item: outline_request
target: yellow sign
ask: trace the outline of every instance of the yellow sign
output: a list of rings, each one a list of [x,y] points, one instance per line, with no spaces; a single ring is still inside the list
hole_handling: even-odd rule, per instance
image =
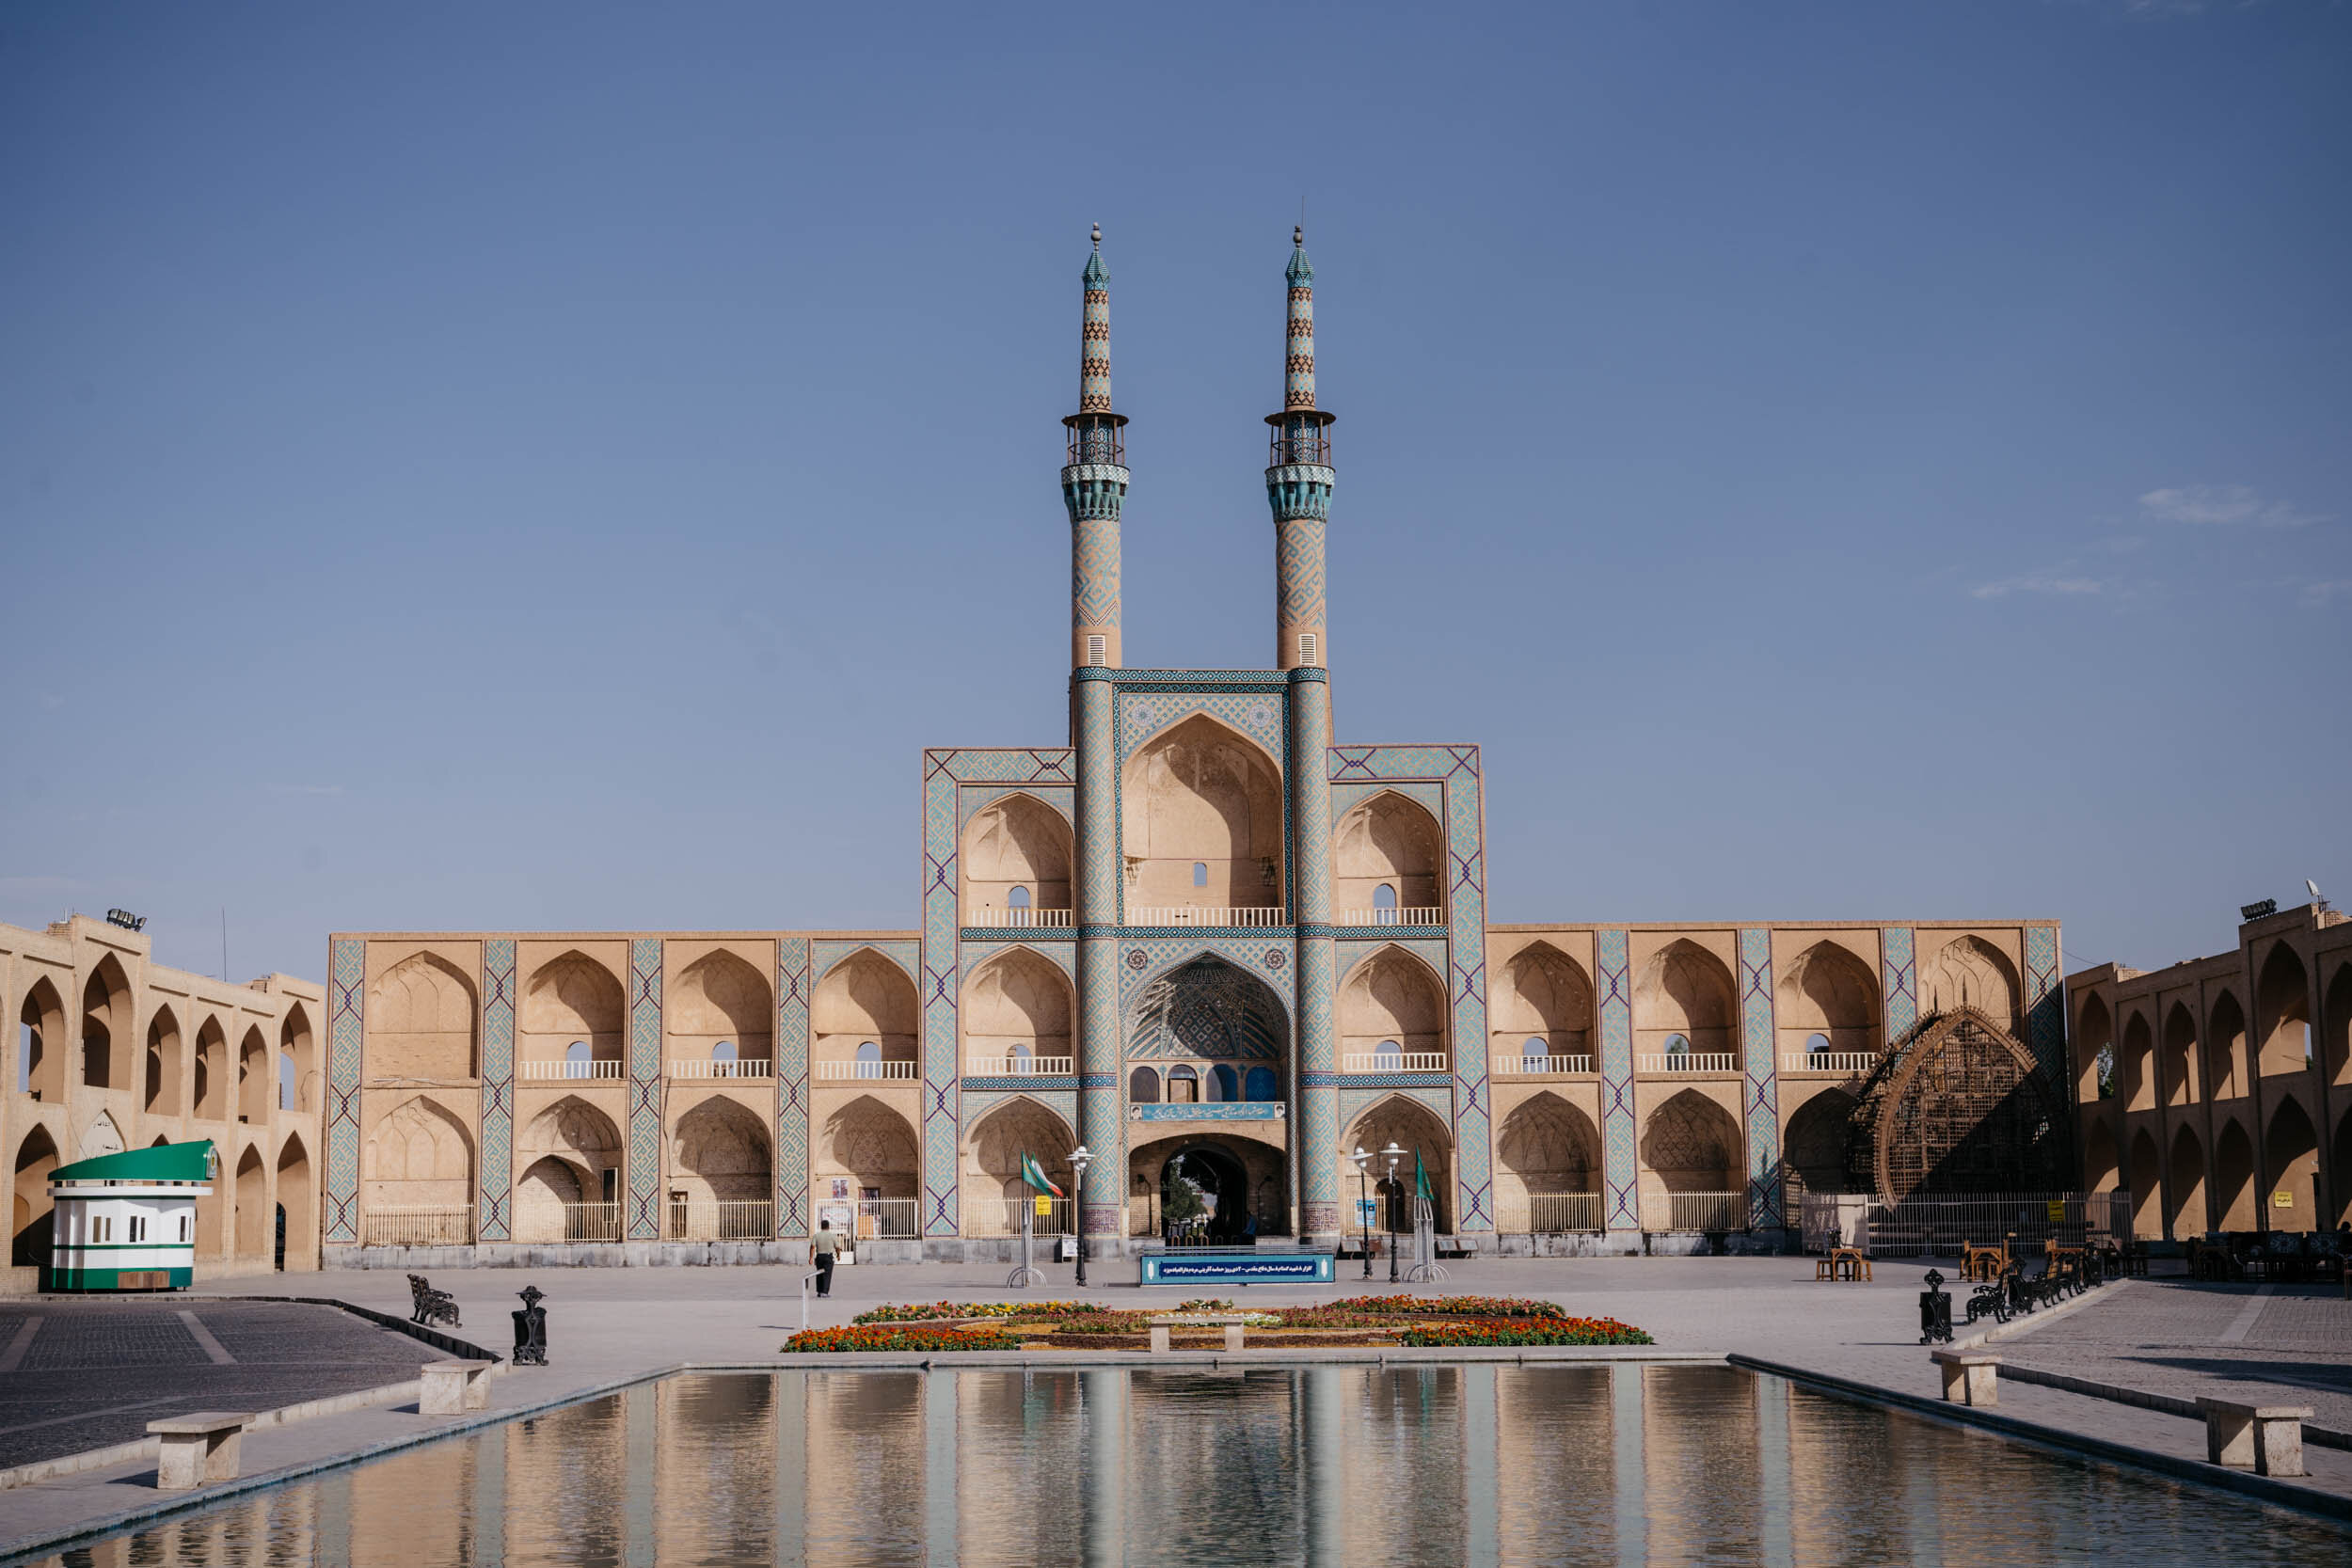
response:
[[[2293,1196],[2289,1189],[2277,1189],[2272,1196],[2273,1208],[2289,1209],[2294,1207]]]
[[[1035,1215],[1041,1218],[1051,1218],[1051,1199],[1049,1196],[1040,1195],[1035,1197]]]
[[[2052,1224],[2063,1223],[2066,1218],[2066,1203],[2062,1200],[2049,1200],[2046,1204],[2046,1218]]]

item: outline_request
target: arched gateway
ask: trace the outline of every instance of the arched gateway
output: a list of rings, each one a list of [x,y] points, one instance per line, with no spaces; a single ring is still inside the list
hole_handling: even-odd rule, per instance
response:
[[[1217,956],[1205,954],[1176,966],[1144,985],[1128,1012],[1121,1081],[1129,1087],[1127,1232],[1137,1237],[1178,1235],[1199,1241],[1227,1242],[1290,1228],[1291,1125],[1284,1095],[1290,1019],[1279,995],[1257,975]]]

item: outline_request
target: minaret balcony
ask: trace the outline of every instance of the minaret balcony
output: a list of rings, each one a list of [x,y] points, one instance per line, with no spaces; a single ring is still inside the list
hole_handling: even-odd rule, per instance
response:
[[[1123,924],[1129,927],[1201,927],[1240,928],[1281,928],[1291,925],[1289,910],[1280,906],[1229,907],[1199,906],[1129,906],[1124,911]]]

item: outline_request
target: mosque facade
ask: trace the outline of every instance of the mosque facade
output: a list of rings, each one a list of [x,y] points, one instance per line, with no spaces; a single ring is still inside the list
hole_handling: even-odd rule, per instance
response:
[[[353,932],[330,938],[323,1240],[331,1259],[369,1249],[683,1248],[709,1259],[784,1256],[824,1219],[873,1258],[996,1256],[1021,1218],[1109,1256],[1164,1235],[1349,1241],[1399,1217],[1424,1175],[1435,1228],[1454,1246],[1488,1252],[1637,1250],[1653,1234],[1714,1232],[1778,1245],[1802,1191],[2071,1186],[2073,1117],[2058,923],[2034,920],[1488,924],[1483,757],[1471,742],[1358,743],[1332,734],[1326,561],[1340,471],[1315,378],[1313,268],[1294,236],[1281,406],[1265,418],[1275,586],[1271,665],[1245,670],[1130,668],[1122,658],[1120,517],[1132,476],[1111,389],[1109,282],[1098,241],[1083,273],[1081,385],[1059,479],[1071,532],[1070,734],[1065,744],[941,749],[923,754],[920,927],[895,931]],[[1964,1077],[1982,1104],[2023,1105],[2033,1171],[1950,1127],[1935,1098]],[[1025,1154],[1070,1195],[1036,1215],[1019,1178]],[[1069,1157],[1082,1144],[1093,1156],[1080,1187]]]

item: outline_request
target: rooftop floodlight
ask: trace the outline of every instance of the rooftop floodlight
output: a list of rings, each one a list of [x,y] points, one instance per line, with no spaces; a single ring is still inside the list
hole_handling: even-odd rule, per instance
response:
[[[2267,917],[2275,913],[2278,908],[2276,898],[2267,898],[2241,907],[2241,923],[2249,923]]]
[[[108,924],[123,929],[135,932],[143,929],[147,917],[135,914],[119,907],[107,911],[104,918]]]

